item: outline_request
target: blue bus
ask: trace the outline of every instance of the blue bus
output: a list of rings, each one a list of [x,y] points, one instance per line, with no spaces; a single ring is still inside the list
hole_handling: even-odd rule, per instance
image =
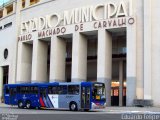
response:
[[[19,108],[28,108],[26,109],[35,108],[45,108],[64,109],[68,109],[72,111],[82,110],[87,111],[91,109],[105,108],[106,104],[105,85],[104,83],[96,82],[81,82],[73,83],[75,82],[65,83],[61,83],[55,82],[53,83],[46,83],[16,84],[8,84],[4,85],[4,100],[5,104],[12,105],[18,105]]]

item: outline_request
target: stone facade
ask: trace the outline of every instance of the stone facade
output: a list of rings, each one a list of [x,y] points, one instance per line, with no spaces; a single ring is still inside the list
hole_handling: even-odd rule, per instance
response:
[[[96,81],[103,82],[106,84],[107,105],[111,106],[111,83],[114,79],[113,75],[118,74],[116,78],[119,82],[119,105],[122,106],[123,87],[124,80],[126,84],[126,105],[132,107],[134,100],[153,100],[153,106],[160,106],[160,96],[159,98],[160,91],[158,88],[160,84],[160,61],[159,53],[160,49],[159,38],[160,38],[159,29],[160,20],[159,13],[159,0],[150,1],[152,0],[88,0],[84,1],[80,0],[54,0],[41,0],[32,4],[29,0],[25,0],[25,5],[21,0],[11,1],[0,8],[4,15],[0,19],[0,28],[3,27],[0,31],[1,40],[0,49],[0,97],[2,97],[4,77],[4,67],[8,65],[8,83],[41,83],[58,81],[59,82],[63,82],[67,81],[67,75],[69,70],[69,75],[72,82],[82,81],[86,81],[94,76],[95,72],[91,72],[92,76],[88,76],[90,71],[94,71],[92,68],[96,69]],[[113,46],[115,46],[115,39],[118,40],[121,36],[124,37],[125,42],[126,56],[122,57],[114,58]],[[89,61],[88,52],[88,46],[90,46],[87,41],[93,38],[97,41],[96,56],[94,60]],[[72,53],[70,62],[66,62],[66,51],[68,42],[72,44],[70,48]],[[12,12],[7,14],[8,6],[12,5],[13,9]],[[4,50],[8,48],[8,57],[4,59]],[[116,61],[119,69],[114,68],[113,61]],[[93,62],[93,66],[87,66]],[[70,64],[70,68],[66,66]]]

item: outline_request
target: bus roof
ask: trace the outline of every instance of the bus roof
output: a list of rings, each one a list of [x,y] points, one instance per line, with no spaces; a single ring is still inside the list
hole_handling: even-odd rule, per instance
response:
[[[85,85],[83,84],[87,85],[95,83],[102,83],[100,82],[54,82],[52,83],[26,83],[12,84],[6,84],[3,86],[10,86],[14,87],[19,86],[42,86],[55,85],[76,85],[79,84],[77,85],[81,84]]]

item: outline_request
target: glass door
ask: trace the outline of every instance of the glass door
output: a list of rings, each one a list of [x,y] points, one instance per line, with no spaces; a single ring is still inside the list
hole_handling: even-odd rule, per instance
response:
[[[82,86],[81,89],[81,108],[84,109],[90,109],[90,87],[88,86]]]

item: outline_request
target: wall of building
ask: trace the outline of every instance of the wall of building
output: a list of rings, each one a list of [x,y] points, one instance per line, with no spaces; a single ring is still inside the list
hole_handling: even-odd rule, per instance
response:
[[[14,13],[13,15],[9,16],[4,19],[3,18],[0,22],[0,25],[3,26],[8,23],[12,22],[12,25],[8,27],[4,28],[1,30],[0,31],[0,35],[1,37],[0,42],[1,40],[0,49],[0,54],[1,52],[0,61],[0,66],[9,66],[9,83],[15,83],[15,70],[16,68],[14,67],[15,61],[16,50],[17,46],[16,47],[17,41],[16,43],[17,38],[15,37],[18,37],[14,34],[16,34],[15,27],[16,22],[15,19],[16,17]],[[8,49],[8,58],[6,59],[4,59],[4,49]]]
[[[159,0],[150,1],[152,0],[125,0],[125,3],[132,2],[132,15],[136,18],[136,22],[134,27],[129,26],[126,30],[126,42],[122,43],[123,42],[113,44],[113,48],[116,48],[117,44],[120,47],[129,46],[129,50],[127,47],[127,61],[126,65],[132,65],[127,67],[126,79],[128,80],[128,87],[132,87],[136,89],[128,91],[129,98],[134,99],[145,99],[150,100],[152,99],[155,106],[160,106],[160,98],[157,96],[160,94],[160,90],[158,90],[160,83],[160,73],[159,75],[160,67],[160,59],[159,55],[160,47],[159,40],[160,36],[159,31],[159,25],[160,17],[158,16],[159,10]],[[87,6],[101,4],[110,2],[117,3],[120,1],[118,0],[87,0],[83,3],[82,0],[46,0],[41,0],[36,4],[30,6],[28,0],[26,0],[26,6],[22,10],[20,0],[18,3],[16,9],[16,14],[12,14],[4,17],[0,19],[0,26],[3,26],[8,23],[12,21],[12,25],[1,30],[0,31],[0,42],[1,40],[0,49],[0,67],[4,66],[9,65],[9,83],[15,83],[16,79],[21,80],[22,78],[18,75],[21,73],[16,74],[17,69],[22,70],[18,67],[23,67],[28,69],[28,73],[29,77],[24,77],[28,80],[23,80],[30,82],[32,81],[28,79],[34,79],[35,82],[38,75],[36,74],[39,72],[34,72],[39,69],[39,67],[35,67],[35,71],[30,71],[34,69],[31,65],[33,61],[29,58],[29,64],[23,64],[22,66],[19,63],[17,55],[17,47],[20,52],[20,47],[17,46],[17,37],[20,33],[20,23],[23,21],[29,20],[33,18],[37,18],[43,16],[53,13],[61,14],[64,10],[71,10],[74,8],[78,8],[83,6]],[[98,69],[105,66],[98,67],[97,64],[101,66],[100,62],[110,61],[109,58],[104,57],[105,60],[103,61],[97,58],[97,61],[91,62],[88,63],[88,69],[84,69],[92,79],[92,75],[94,74],[93,78],[97,76],[101,78],[103,74],[103,79],[108,80],[112,78],[108,78],[110,73],[105,73],[106,69],[103,71],[98,73]],[[100,38],[97,34],[98,40],[103,40],[108,39],[113,36],[108,32],[104,35],[98,29],[96,33],[100,33],[101,37]],[[84,40],[84,43],[80,43],[86,45],[85,42],[86,38],[82,35],[77,34],[73,34],[72,39],[78,40],[79,38]],[[118,73],[118,64],[114,64],[112,68],[115,68],[111,71],[115,74],[111,75],[117,79]],[[82,69],[79,62],[77,66],[78,67],[76,73],[78,70],[85,75],[76,74],[82,78],[86,79],[87,77]],[[3,57],[3,53],[5,48],[7,48],[9,52],[9,57],[5,60]],[[67,78],[74,75],[75,71],[71,71],[72,65],[67,68],[69,71]],[[43,59],[35,55],[33,59],[37,60],[39,58],[41,59],[41,63],[34,63],[38,64],[45,63],[46,59],[42,60]],[[76,59],[86,56],[81,55],[77,57],[75,54],[82,51],[78,50],[73,54]],[[34,51],[30,49],[30,53],[29,56],[32,56],[32,52],[41,50],[34,47]],[[48,77],[46,77],[41,79],[41,82],[48,81]],[[86,54],[86,46],[78,46],[82,48]],[[102,48],[102,50],[112,50],[106,48],[105,44]],[[34,37],[34,41],[31,46],[33,47],[33,43],[37,40],[36,34]],[[46,53],[47,47],[43,52]],[[70,32],[72,27],[72,26],[69,28]],[[61,47],[61,43],[56,43],[59,44]],[[40,44],[38,42],[34,44]],[[129,45],[133,43],[133,46]],[[74,66],[76,63],[74,60]],[[65,76],[63,73],[63,79]],[[136,92],[135,94],[129,94]],[[132,101],[129,101],[129,105]],[[132,57],[133,59],[133,65],[132,62]],[[128,7],[128,12],[130,12]],[[108,64],[106,66],[110,67]],[[94,69],[90,71],[89,69]],[[40,71],[43,73],[45,71]],[[135,49],[136,46],[136,52]],[[41,52],[38,53],[41,54]],[[21,64],[21,58],[20,61]],[[47,64],[44,65],[47,66]]]
[[[160,67],[160,39],[159,41],[160,36],[159,32],[159,28],[158,26],[160,25],[159,20],[160,22],[159,11],[158,13],[160,6],[159,8],[160,1],[156,0],[152,1],[152,6],[151,4],[152,9],[151,12],[150,10],[151,14],[149,17],[153,18],[151,19],[152,23],[151,30],[151,45],[152,45],[150,50],[151,50],[152,55],[151,64],[152,62],[151,77],[152,77],[151,82],[152,80],[151,88],[152,98],[155,106],[160,106],[160,97],[158,97],[160,93],[159,87],[160,83],[160,73],[159,75]]]
[[[21,17],[21,21],[23,21],[28,20],[33,18],[37,18],[41,16],[43,16],[54,13],[61,13],[66,10],[72,10],[74,8],[79,8],[83,6],[87,6],[101,4],[111,2],[110,0],[88,0],[84,2],[83,2],[80,0],[64,0],[66,1],[60,0],[54,0],[56,1],[48,0],[43,0],[45,1],[40,1],[42,2],[36,5],[31,6],[27,8],[25,8],[20,12],[22,13]],[[118,0],[112,0],[113,3],[117,3],[120,1]],[[126,4],[128,4],[128,0],[126,0]],[[47,9],[46,7],[47,5]],[[30,14],[31,13],[33,14]]]

